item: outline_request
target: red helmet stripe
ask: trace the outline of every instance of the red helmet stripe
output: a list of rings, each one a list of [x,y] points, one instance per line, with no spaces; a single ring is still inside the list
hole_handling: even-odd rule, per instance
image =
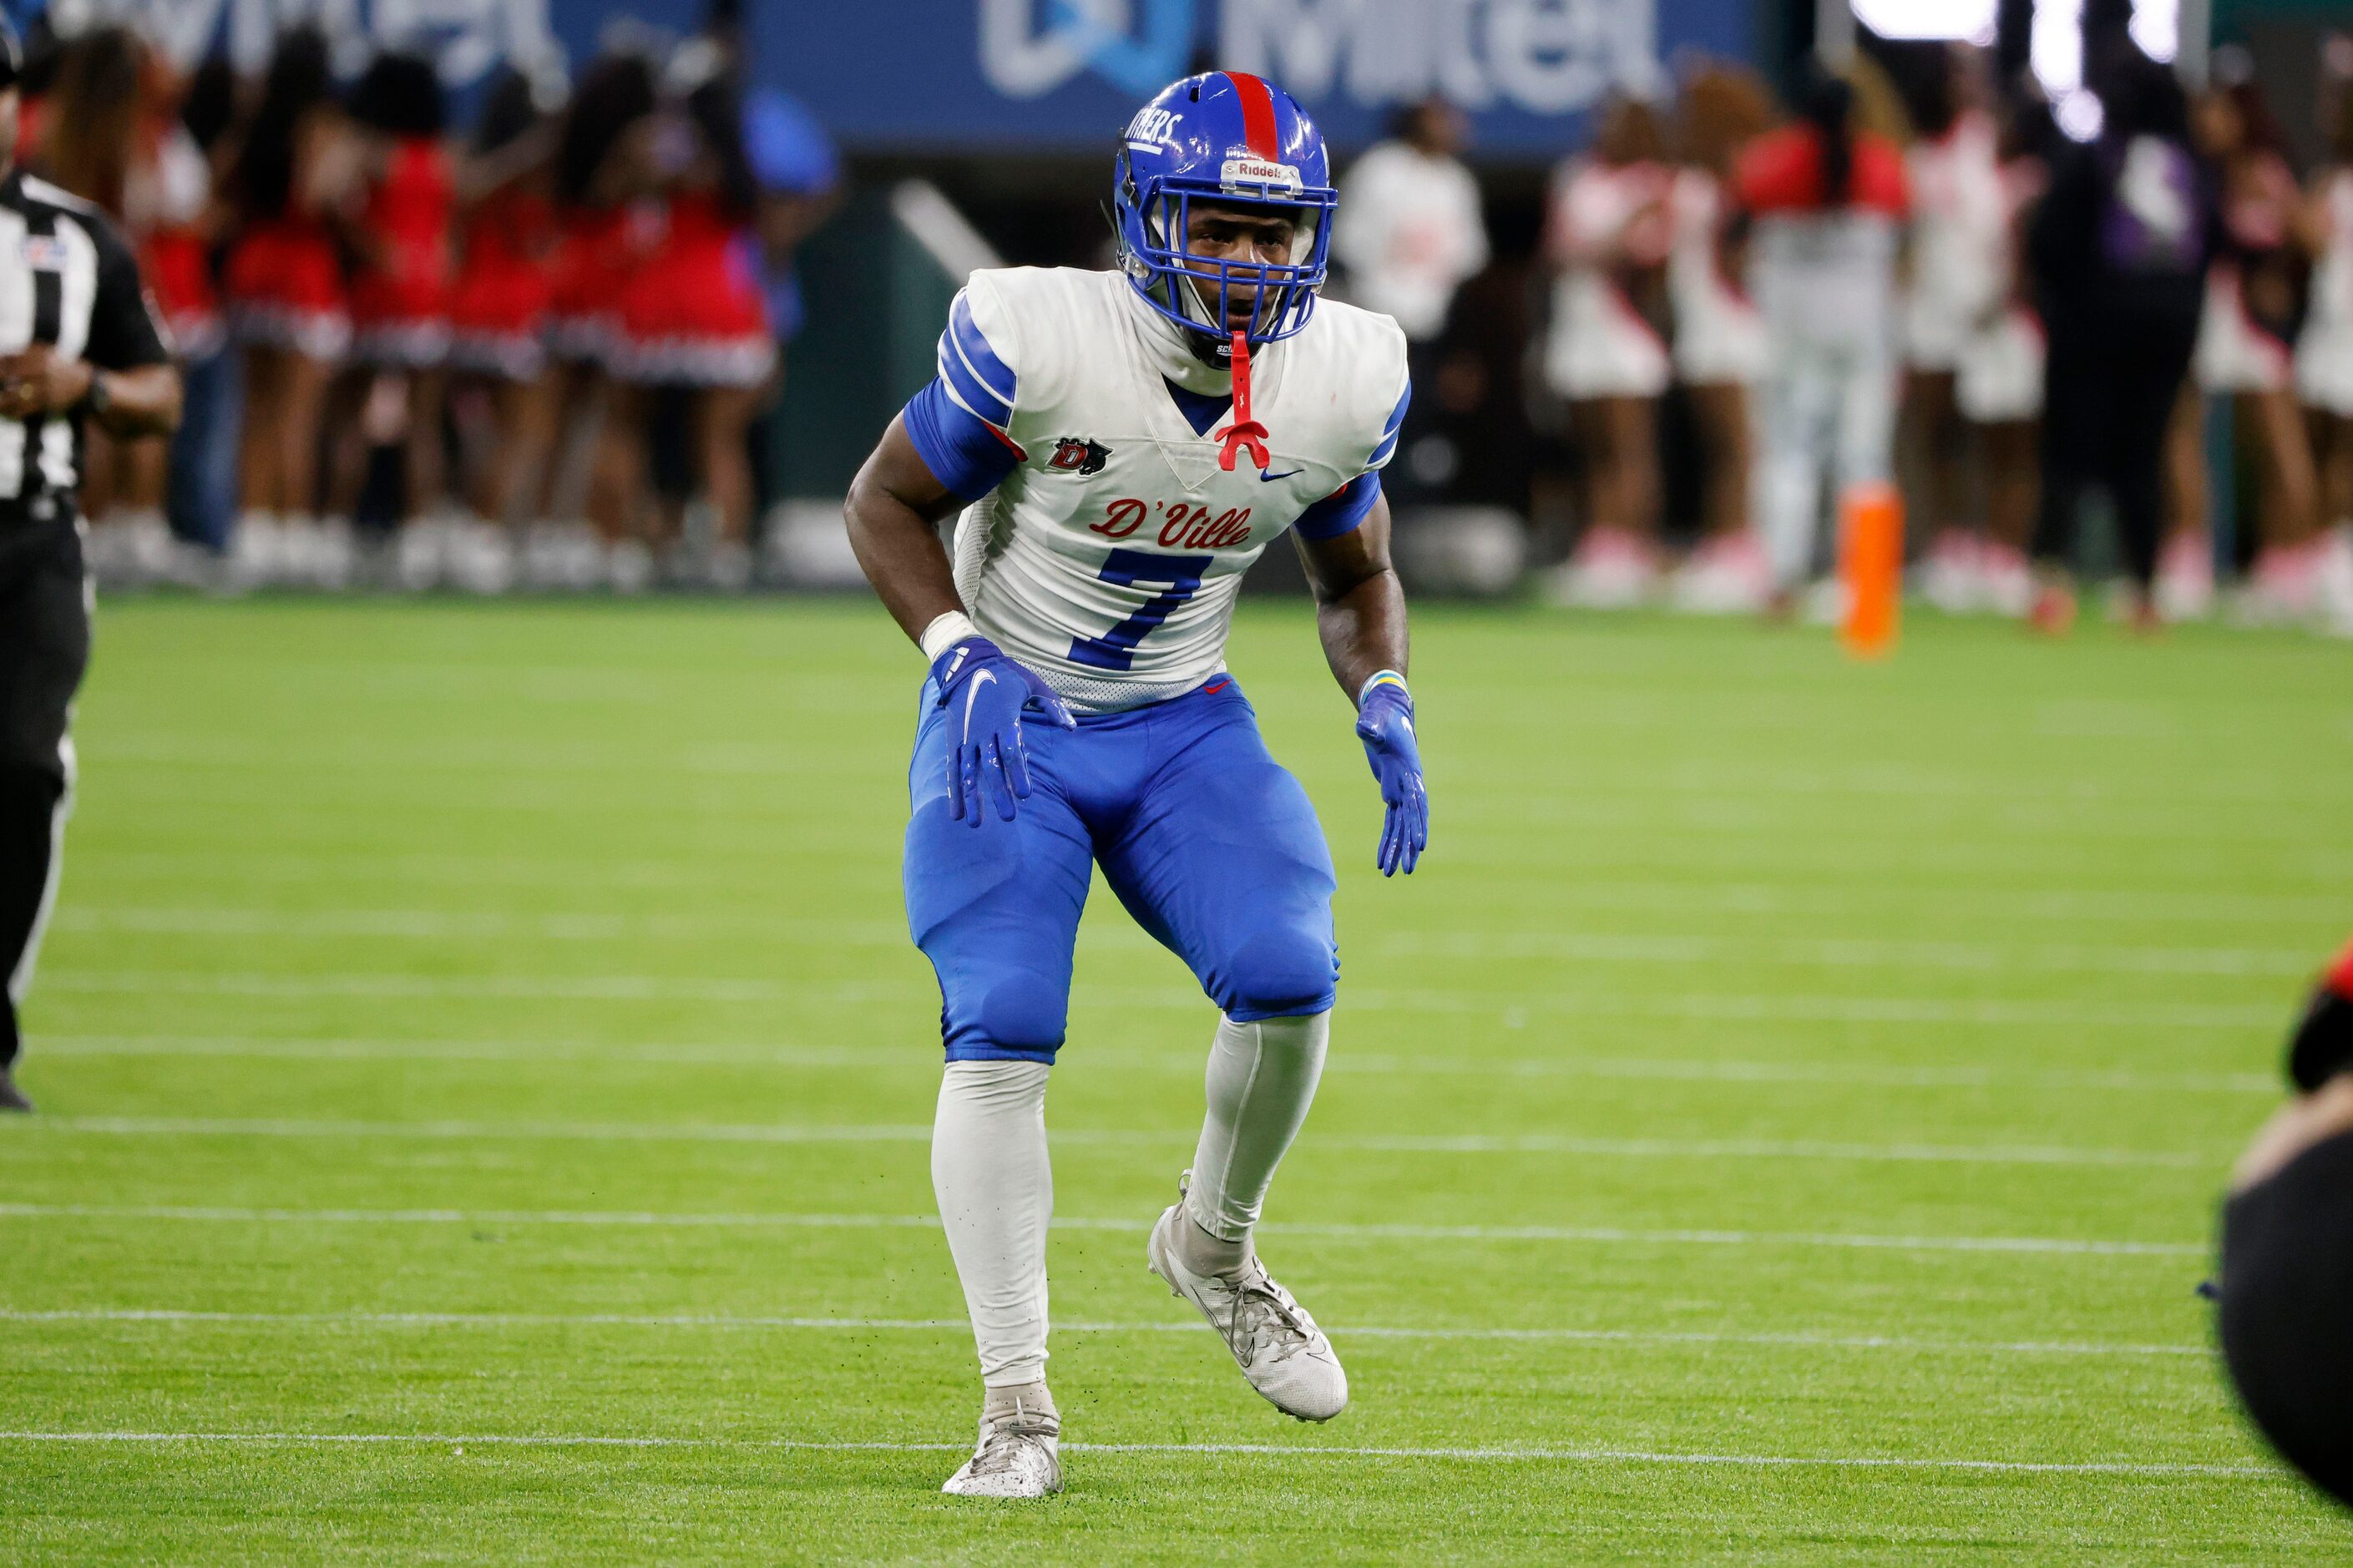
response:
[[[1271,89],[1260,77],[1247,73],[1229,71],[1225,73],[1234,85],[1243,117],[1245,139],[1251,152],[1268,162],[1280,162],[1280,140],[1275,109]]]
[[[2348,1002],[2353,1002],[2353,942],[2348,942],[2326,974],[2324,982],[2326,986]]]

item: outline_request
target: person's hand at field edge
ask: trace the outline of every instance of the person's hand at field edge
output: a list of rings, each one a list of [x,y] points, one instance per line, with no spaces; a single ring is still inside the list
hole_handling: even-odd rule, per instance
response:
[[[37,343],[0,358],[0,416],[25,419],[69,408],[88,395],[96,372],[88,362],[58,355],[51,344]]]

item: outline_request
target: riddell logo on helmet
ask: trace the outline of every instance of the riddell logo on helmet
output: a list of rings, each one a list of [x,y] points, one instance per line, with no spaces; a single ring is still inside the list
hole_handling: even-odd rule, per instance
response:
[[[1109,448],[1091,439],[1075,437],[1060,438],[1046,466],[1051,470],[1071,472],[1085,476],[1101,472],[1112,454]]]
[[[1247,152],[1229,152],[1222,165],[1221,184],[1229,189],[1241,185],[1277,185],[1292,190],[1300,189],[1303,183],[1296,167],[1265,160]]]

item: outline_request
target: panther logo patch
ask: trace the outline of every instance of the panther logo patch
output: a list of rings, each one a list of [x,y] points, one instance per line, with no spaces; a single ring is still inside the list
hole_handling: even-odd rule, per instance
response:
[[[1112,453],[1109,448],[1091,439],[1076,437],[1059,438],[1047,465],[1050,470],[1074,472],[1082,476],[1092,475],[1102,471]]]

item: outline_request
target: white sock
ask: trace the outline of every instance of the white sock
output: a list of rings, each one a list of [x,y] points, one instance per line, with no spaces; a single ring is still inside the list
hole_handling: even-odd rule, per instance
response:
[[[1274,1172],[1308,1113],[1327,1049],[1329,1014],[1278,1018],[1246,1024],[1223,1018],[1216,1033],[1207,1071],[1208,1111],[1195,1157],[1185,1207],[1194,1225],[1178,1227],[1183,1261],[1197,1272],[1230,1273],[1250,1257],[1250,1238]]]
[[[1035,1061],[994,1060],[949,1063],[944,1076],[935,1119],[931,1166],[936,1199],[973,1324],[985,1387],[1040,1384],[1047,1357],[1048,1300],[1046,1242],[1052,1205],[1051,1178],[1043,1109],[1050,1067]]]

